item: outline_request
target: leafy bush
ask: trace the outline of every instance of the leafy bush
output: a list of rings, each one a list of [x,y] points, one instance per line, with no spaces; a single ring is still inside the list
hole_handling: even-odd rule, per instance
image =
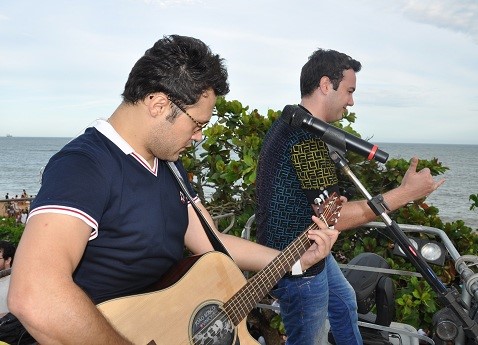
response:
[[[469,196],[469,199],[472,203],[470,207],[470,210],[473,210],[478,207],[478,194],[473,194]]]
[[[183,155],[182,160],[190,176],[191,182],[208,209],[214,215],[232,212],[236,215],[236,221],[231,232],[239,237],[247,221],[254,214],[255,204],[255,185],[257,162],[263,139],[272,123],[280,115],[280,111],[269,110],[266,115],[262,115],[237,101],[227,101],[222,97],[218,97],[211,126],[203,132],[207,137],[201,145],[197,145]],[[435,294],[426,281],[412,277],[394,277],[396,296],[396,321],[409,323],[416,327],[429,328],[432,315],[437,309]],[[461,254],[476,254],[478,250],[478,235],[461,220],[444,224],[440,218],[438,209],[427,205],[424,199],[413,202],[389,215],[398,223],[430,226],[444,230]],[[358,229],[342,233],[334,248],[336,259],[345,264],[361,252],[374,252],[385,258],[393,269],[416,271],[406,259],[392,256],[393,240],[387,232],[379,229]],[[351,169],[371,195],[378,195],[399,185],[409,163],[402,159],[390,159],[385,165],[372,161],[364,161],[362,157],[350,152],[346,156]],[[22,224],[17,225],[13,217],[0,220],[0,238],[18,243],[24,228]],[[455,284],[458,276],[449,260],[444,267],[432,267],[445,284]],[[419,161],[418,169],[429,168],[433,176],[441,174],[447,169],[435,158],[429,161],[423,160]],[[346,113],[342,121],[334,124],[348,132],[360,136],[352,127],[357,117],[354,113]],[[352,186],[351,182],[339,172],[341,187],[346,189]],[[478,194],[470,195],[471,204],[470,211],[478,207]],[[274,327],[284,331],[279,317],[275,317],[270,321]],[[253,226],[251,238],[254,241],[255,235]]]
[[[207,137],[201,146],[194,147],[182,158],[187,170],[191,172],[191,178],[195,187],[206,206],[214,214],[224,212],[234,212],[237,216],[237,220],[231,232],[239,236],[250,216],[254,214],[255,196],[255,173],[259,154],[264,137],[272,123],[280,115],[280,111],[269,110],[266,115],[262,115],[237,101],[227,101],[221,97],[217,99],[215,115],[213,113],[212,125],[203,132]],[[429,328],[432,315],[437,309],[435,293],[425,280],[406,277],[394,277],[396,296],[396,320],[409,323],[418,328]],[[478,236],[460,220],[450,223],[442,224],[437,208],[428,206],[423,199],[413,202],[389,215],[398,223],[402,223],[429,226],[443,229],[454,243],[460,253],[476,253],[478,249]],[[374,252],[387,259],[392,268],[415,271],[414,267],[407,261],[392,255],[394,244],[390,236],[385,231],[357,229],[342,233],[334,248],[337,259],[345,264],[361,252]],[[389,159],[385,165],[372,161],[367,161],[350,151],[346,156],[351,169],[371,195],[377,195],[399,186],[410,162],[401,159]],[[434,267],[436,273],[447,285],[456,281],[456,274],[452,266],[448,261],[444,267]],[[431,160],[420,160],[418,169],[429,168],[434,177],[448,170],[435,158]],[[361,137],[352,127],[357,117],[354,113],[345,113],[343,120],[334,124],[348,132]],[[352,186],[351,182],[339,172],[341,188],[347,189]],[[477,204],[478,195],[469,198]],[[273,318],[272,324],[278,327],[277,318]],[[253,226],[251,239],[255,239]]]
[[[20,239],[24,229],[24,225],[16,222],[15,218],[8,217],[0,219],[0,239],[11,242],[17,246]]]
[[[182,159],[186,169],[191,175],[192,182],[196,190],[212,214],[233,212],[237,215],[235,228],[230,232],[240,236],[242,229],[250,216],[254,214],[257,159],[264,136],[274,120],[278,117],[280,113],[270,110],[266,116],[260,115],[256,110],[250,111],[238,101],[227,101],[223,98],[219,97],[216,104],[216,111],[212,120],[214,124],[204,131],[206,137],[201,146],[194,146]]]

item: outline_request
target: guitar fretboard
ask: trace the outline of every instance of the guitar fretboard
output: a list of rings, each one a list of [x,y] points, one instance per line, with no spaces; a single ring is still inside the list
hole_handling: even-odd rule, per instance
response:
[[[313,223],[293,242],[262,270],[251,278],[248,282],[242,289],[238,291],[236,295],[224,304],[224,309],[234,323],[236,325],[246,317],[247,315],[255,306],[290,269],[295,262],[305,253],[312,243],[308,237],[307,232],[312,229],[318,229],[317,225]]]
[[[291,268],[294,263],[309,249],[313,242],[309,239],[307,234],[309,230],[315,230],[320,228],[313,222],[298,238],[291,243],[275,258],[262,270],[255,275],[229,300],[223,306],[225,311],[235,325],[239,324],[255,306],[271,289]],[[324,207],[321,217],[326,224],[335,223],[338,213],[341,208],[340,197],[334,192],[328,199]]]

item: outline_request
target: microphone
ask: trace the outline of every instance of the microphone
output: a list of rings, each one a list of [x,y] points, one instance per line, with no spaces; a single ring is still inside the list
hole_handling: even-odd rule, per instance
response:
[[[385,163],[389,156],[389,154],[381,150],[375,145],[344,131],[310,115],[309,113],[299,106],[293,105],[287,105],[283,108],[282,116],[285,121],[293,127],[300,127],[318,135],[321,140],[337,149],[350,150],[370,160],[375,159],[381,163]]]

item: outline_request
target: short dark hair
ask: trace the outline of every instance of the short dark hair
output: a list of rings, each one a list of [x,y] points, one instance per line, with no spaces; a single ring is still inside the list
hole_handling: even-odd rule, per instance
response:
[[[185,36],[171,35],[158,40],[136,63],[130,73],[122,96],[124,102],[134,104],[155,92],[164,92],[180,106],[192,105],[198,102],[202,94],[208,89],[212,89],[217,97],[229,93],[228,74],[222,58],[212,53],[209,47],[199,39]]]
[[[318,49],[311,55],[301,71],[300,80],[300,85],[301,97],[307,96],[313,93],[318,86],[319,88],[320,80],[323,76],[327,76],[331,81],[336,91],[343,77],[343,73],[345,70],[352,69],[356,72],[359,72],[361,68],[361,63],[347,55],[334,50],[330,50]]]
[[[12,243],[5,241],[1,240],[3,241],[0,241],[0,245],[1,257],[5,259],[11,258],[11,264],[13,263],[13,259],[15,254],[16,248]]]

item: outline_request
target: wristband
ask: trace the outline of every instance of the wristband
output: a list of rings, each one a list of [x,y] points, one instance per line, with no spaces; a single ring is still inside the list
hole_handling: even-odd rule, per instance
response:
[[[303,272],[301,264],[300,259],[296,262],[295,262],[291,269],[291,275],[302,275],[303,273]]]

